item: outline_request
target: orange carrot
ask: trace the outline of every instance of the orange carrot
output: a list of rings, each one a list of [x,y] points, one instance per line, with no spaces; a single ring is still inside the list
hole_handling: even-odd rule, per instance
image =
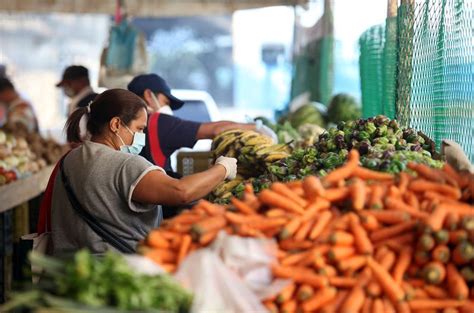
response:
[[[279,182],[275,182],[270,186],[271,190],[288,199],[292,201],[298,205],[299,206],[304,207],[307,205],[307,201],[302,198],[299,196],[292,190],[283,183]]]
[[[401,193],[398,188],[394,185],[393,185],[389,187],[389,191],[387,196],[393,198],[399,198],[401,197]]]
[[[357,283],[357,279],[352,277],[345,277],[335,276],[333,277],[329,277],[329,284],[335,287],[340,288],[350,288],[356,285]]]
[[[337,272],[336,268],[330,265],[324,265],[318,269],[318,273],[323,275],[326,277],[333,277],[337,276]]]
[[[440,299],[444,299],[448,298],[448,293],[441,287],[436,286],[432,285],[428,285],[424,286],[424,289],[429,296],[433,298]]]
[[[328,224],[330,221],[332,217],[332,213],[328,211],[323,211],[319,216],[313,228],[310,233],[309,238],[312,240],[316,239],[321,233]]]
[[[444,280],[446,276],[446,271],[445,267],[442,263],[435,261],[433,261],[426,264],[423,269],[423,276],[426,282],[430,284],[439,284],[444,281]]]
[[[464,305],[464,301],[450,300],[452,299],[446,300],[424,299],[421,299],[417,300],[412,300],[408,302],[410,306],[411,309],[415,311],[432,309],[433,310],[441,310],[445,308],[456,307],[460,307]]]
[[[169,222],[171,225],[176,224],[192,224],[197,222],[203,219],[203,216],[198,214],[185,212],[171,219]]]
[[[361,268],[366,265],[366,257],[360,255],[357,255],[350,257],[339,262],[338,266],[341,271],[355,271]]]
[[[409,189],[415,192],[424,192],[429,190],[438,192],[450,197],[454,199],[458,199],[461,197],[461,193],[458,188],[447,185],[436,183],[421,179],[417,179],[412,181],[409,186]]]
[[[432,257],[434,261],[437,261],[443,263],[447,263],[450,259],[450,255],[451,255],[449,247],[445,245],[438,245],[432,252]]]
[[[443,172],[447,174],[446,175],[453,178],[457,183],[457,184],[460,188],[464,188],[466,185],[466,180],[463,179],[454,168],[453,168],[447,163],[445,163],[442,169]]]
[[[250,220],[247,225],[258,230],[267,230],[272,229],[276,227],[281,230],[281,226],[282,226],[288,223],[288,219],[280,217],[281,218],[267,218],[261,217],[258,219],[254,220]]]
[[[474,246],[472,245],[468,242],[459,242],[455,248],[452,252],[452,261],[457,265],[463,265],[469,262],[474,259]]]
[[[266,190],[261,191],[259,195],[259,199],[262,203],[267,205],[281,208],[296,213],[303,214],[304,210],[302,206],[287,198],[275,192],[268,189],[264,189]]]
[[[282,303],[280,311],[282,312],[280,313],[295,313],[297,309],[297,301],[295,300],[290,300],[283,303]]]
[[[377,313],[384,312],[384,306],[383,302],[381,298],[375,298],[372,307],[372,313]]]
[[[366,231],[373,231],[380,228],[380,225],[376,218],[372,215],[366,214],[362,215],[360,215],[360,222],[363,227]]]
[[[418,248],[424,251],[430,251],[434,248],[435,244],[435,241],[433,237],[429,234],[425,233],[418,239]]]
[[[412,216],[416,218],[426,218],[429,216],[426,212],[422,212],[415,209],[406,204],[402,201],[398,199],[392,197],[388,197],[385,202],[387,208],[391,210],[398,211],[406,212]]]
[[[179,265],[185,257],[187,254],[191,244],[192,240],[191,236],[189,235],[184,235],[182,239],[181,244],[178,255],[177,260],[177,264]]]
[[[388,250],[386,254],[382,257],[379,263],[386,271],[390,271],[395,263],[396,259],[395,253],[393,251],[389,250]]]
[[[371,196],[369,202],[369,207],[372,209],[382,209],[383,207],[383,199],[385,192],[385,188],[381,185],[377,184],[372,186],[372,191]]]
[[[340,261],[346,259],[351,256],[355,254],[355,250],[353,247],[347,246],[334,246],[329,250],[328,255],[329,259],[333,261]]]
[[[314,225],[315,221],[313,220],[308,220],[303,223],[294,236],[294,239],[300,241],[302,241],[306,239],[311,231]]]
[[[269,209],[265,214],[266,216],[271,218],[278,217],[287,217],[289,215],[287,211],[280,209]]]
[[[382,293],[381,286],[375,281],[371,281],[366,287],[366,291],[368,295],[375,298],[380,296]]]
[[[217,215],[221,215],[224,213],[224,209],[220,206],[213,204],[205,200],[200,200],[197,205],[205,210],[209,215],[213,216]]]
[[[326,192],[320,180],[320,179],[315,176],[307,176],[303,181],[303,187],[307,199],[312,199],[318,197],[324,197]]]
[[[162,263],[164,264],[160,264],[160,267],[164,270],[169,273],[171,273],[175,272],[176,268],[176,264],[170,263]]]
[[[354,149],[349,152],[348,159],[348,161],[342,166],[334,170],[327,175],[323,178],[324,182],[328,184],[332,184],[345,179],[353,174],[354,170],[358,167],[359,159],[359,154],[357,150]]]
[[[279,310],[277,306],[274,302],[270,300],[267,300],[263,302],[264,306],[267,308],[270,313],[279,313]]]
[[[250,215],[256,213],[254,209],[244,202],[234,197],[231,200],[232,203],[241,213]]]
[[[379,180],[377,181],[383,180],[381,181],[387,180],[391,180],[394,178],[392,174],[384,173],[375,171],[361,167],[357,167],[353,172],[352,175],[362,179],[365,180]]]
[[[227,223],[226,218],[223,216],[212,216],[214,217],[209,217],[197,223],[193,224],[192,229],[192,231],[198,234],[199,235],[218,229],[220,229],[224,228]]]
[[[365,300],[365,294],[363,289],[361,286],[355,285],[349,293],[338,312],[345,313],[354,312],[358,312],[361,310]]]
[[[307,300],[313,296],[314,294],[314,288],[311,286],[307,284],[302,284],[298,289],[297,294],[297,298],[299,301],[303,301]]]
[[[364,208],[366,200],[366,192],[367,194],[365,182],[358,178],[355,178],[349,188],[352,201],[352,205],[353,209],[357,210],[361,210]]]
[[[279,242],[279,247],[282,249],[287,251],[292,250],[303,250],[311,248],[313,246],[313,242],[308,240],[306,241],[296,241],[292,239],[287,239]]]
[[[377,280],[381,286],[384,291],[393,303],[396,303],[403,300],[405,295],[403,290],[394,280],[390,275],[388,271],[386,270],[378,263],[370,257],[369,257],[367,261],[368,266],[370,267],[374,276]]]
[[[277,277],[284,278],[292,278],[295,282],[308,284],[314,287],[322,287],[327,286],[328,282],[327,278],[320,275],[315,274],[310,270],[306,268],[288,266],[284,266],[274,265],[272,268],[273,275]]]
[[[308,257],[308,252],[306,251],[303,252],[295,253],[287,255],[286,257],[281,260],[281,264],[284,265],[294,265],[298,263],[304,259]]]
[[[359,218],[355,215],[351,215],[350,217],[350,221],[349,223],[351,232],[354,234],[355,244],[356,248],[359,253],[366,254],[372,254],[373,252],[373,246],[365,230],[361,225],[359,221]]]
[[[397,284],[401,284],[403,277],[411,262],[412,256],[412,248],[408,247],[400,251],[400,253],[398,259],[395,266],[393,270],[393,275],[392,275],[394,279]]]
[[[444,223],[444,221],[448,213],[448,210],[442,205],[438,205],[433,212],[429,215],[425,221],[425,225],[429,226],[432,231],[439,231],[442,227]]]
[[[442,182],[439,173],[438,173],[433,169],[426,165],[419,163],[415,163],[411,162],[407,164],[408,168],[414,171],[418,174],[418,177],[424,178],[430,181],[437,182]]]
[[[454,265],[450,263],[447,266],[447,282],[448,288],[450,295],[456,299],[460,300],[464,300],[468,298],[469,292],[468,286],[463,278]]]
[[[320,211],[330,208],[331,204],[330,202],[322,198],[316,198],[312,203],[307,206],[305,213],[301,217],[303,221],[307,221],[311,219],[314,219],[315,215]]]
[[[323,307],[336,297],[337,293],[337,291],[335,288],[327,287],[318,291],[309,299],[303,302],[301,306],[304,312],[314,312]]]
[[[463,216],[474,216],[474,206],[459,202],[451,202],[447,204],[449,207],[449,209],[450,211],[455,213],[462,217]]]
[[[400,211],[383,210],[383,211],[368,210],[364,213],[374,216],[380,223],[391,224],[396,224],[408,221],[410,219],[410,215],[408,213]]]
[[[406,302],[400,302],[396,305],[396,309],[397,313],[411,313],[411,310],[409,304]]]
[[[298,218],[293,218],[293,219],[289,221],[289,223],[284,226],[281,231],[279,236],[281,240],[282,239],[287,239],[287,238],[292,236],[298,229],[300,226],[302,222],[301,218],[300,218],[296,217]]]
[[[473,302],[471,298],[471,301],[465,303],[460,309],[460,313],[470,313],[474,312],[474,300]]]
[[[337,312],[347,296],[349,292],[348,290],[340,290],[339,292],[338,290],[335,298],[325,304],[319,311],[319,313],[332,313]]]
[[[296,285],[293,283],[291,283],[285,287],[277,296],[276,298],[276,302],[281,304],[291,299],[296,289]]]
[[[389,247],[397,247],[397,243],[399,245],[403,245],[403,244],[407,245],[411,245],[413,243],[415,236],[415,234],[411,232],[402,235],[379,241],[375,242],[375,247],[379,247],[385,245]]]
[[[414,193],[410,191],[406,191],[404,194],[404,197],[407,204],[416,210],[420,210],[420,204],[417,197],[416,197]]]
[[[363,306],[361,310],[361,313],[371,313],[372,303],[373,305],[373,299],[366,297]]]
[[[350,192],[349,188],[347,187],[336,187],[338,188],[334,188],[326,189],[326,190],[324,198],[329,201],[332,202],[336,202],[344,200],[349,196]]]
[[[389,299],[384,297],[383,299],[384,309],[383,313],[396,313],[395,307],[394,306],[390,301]]]
[[[402,172],[399,174],[399,178],[398,187],[401,194],[405,194],[407,190],[409,182],[410,182],[410,176],[406,172]]]
[[[388,227],[382,228],[371,233],[369,238],[373,241],[378,241],[389,238],[394,237],[403,233],[413,230],[417,222],[415,221],[410,221],[406,222],[400,223],[399,224]]]
[[[329,237],[329,243],[333,244],[334,245],[349,246],[353,244],[354,242],[354,236],[350,233],[342,231],[334,231]]]
[[[163,237],[160,230],[152,230],[148,235],[146,241],[149,246],[156,248],[161,248],[166,249],[170,247],[170,242]]]
[[[144,255],[157,263],[171,263],[176,262],[177,257],[176,253],[170,250],[166,249],[148,249],[142,253],[144,254]]]
[[[200,236],[199,240],[199,244],[203,246],[205,246],[212,242],[217,236],[219,232],[219,230],[213,230],[215,231],[211,231],[205,234]]]

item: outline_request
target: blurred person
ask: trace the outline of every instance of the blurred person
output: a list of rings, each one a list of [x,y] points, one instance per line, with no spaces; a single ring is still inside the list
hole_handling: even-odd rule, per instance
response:
[[[192,148],[199,139],[212,139],[222,132],[232,129],[254,130],[262,134],[271,137],[276,143],[277,139],[276,134],[269,128],[261,124],[245,124],[228,121],[222,121],[205,123],[183,120],[177,117],[173,116],[173,111],[182,107],[185,102],[173,96],[169,87],[164,79],[156,74],[146,74],[136,76],[128,85],[128,89],[146,101],[149,118],[149,125],[147,129],[147,141],[141,155],[154,164],[164,168],[170,175],[179,177],[177,173],[172,172],[170,161],[170,156],[177,150],[184,147]]]
[[[0,126],[4,126],[13,130],[18,130],[20,128],[29,132],[38,132],[39,130],[38,122],[33,108],[30,103],[21,97],[10,80],[5,77],[0,77]]]
[[[66,68],[63,73],[61,81],[56,84],[56,87],[62,88],[62,89],[66,96],[70,98],[70,102],[68,106],[68,115],[71,115],[74,110],[81,107],[85,107],[92,101],[93,101],[98,94],[94,92],[90,84],[88,68],[80,65],[71,65]]]

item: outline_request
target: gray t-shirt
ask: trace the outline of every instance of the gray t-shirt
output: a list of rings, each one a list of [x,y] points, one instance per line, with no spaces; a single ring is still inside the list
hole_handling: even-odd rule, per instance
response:
[[[160,170],[164,172],[161,168],[153,165],[141,156],[120,152],[102,144],[87,141],[83,144],[69,153],[64,160],[64,169],[72,188],[82,207],[98,220],[102,226],[126,241],[133,247],[153,228],[158,226],[161,220],[161,207],[154,205],[146,205],[138,203],[132,200],[133,191],[140,180],[149,172],[155,170]],[[101,238],[76,214],[69,201],[58,170],[53,192],[52,209],[52,237],[55,255],[67,254],[72,253],[82,248],[88,248],[94,253],[104,253],[107,249],[114,249]]]

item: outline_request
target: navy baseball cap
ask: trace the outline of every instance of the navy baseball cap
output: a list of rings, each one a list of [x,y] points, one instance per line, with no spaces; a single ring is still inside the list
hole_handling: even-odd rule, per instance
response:
[[[67,67],[64,71],[60,82],[58,82],[55,86],[59,87],[63,85],[65,81],[70,80],[74,80],[82,78],[88,78],[89,76],[88,70],[86,67],[79,65],[74,65]]]
[[[184,102],[171,94],[171,88],[167,85],[165,80],[156,74],[142,74],[144,75],[139,75],[133,78],[131,82],[127,86],[128,90],[132,92],[141,97],[143,97],[144,91],[147,89],[149,89],[156,94],[157,93],[161,93],[167,97],[170,101],[170,106],[172,110],[177,110],[183,106]]]

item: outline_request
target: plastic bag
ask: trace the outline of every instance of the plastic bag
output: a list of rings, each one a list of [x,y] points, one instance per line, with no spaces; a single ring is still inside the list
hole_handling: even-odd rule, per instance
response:
[[[467,171],[474,174],[474,166],[470,162],[462,147],[456,142],[445,138],[442,142],[442,148],[441,146],[442,154],[446,157],[446,162],[454,168],[459,171]]]
[[[244,238],[228,235],[222,231],[211,247],[194,252],[185,259],[175,275],[176,279],[182,283],[184,287],[193,291],[194,297],[192,312],[197,313],[204,312],[208,313],[215,312],[224,313],[257,312],[269,312],[261,303],[262,299],[275,295],[283,289],[290,281],[284,280],[273,281],[269,265],[275,260],[275,249],[276,245],[273,240],[263,239]]]

